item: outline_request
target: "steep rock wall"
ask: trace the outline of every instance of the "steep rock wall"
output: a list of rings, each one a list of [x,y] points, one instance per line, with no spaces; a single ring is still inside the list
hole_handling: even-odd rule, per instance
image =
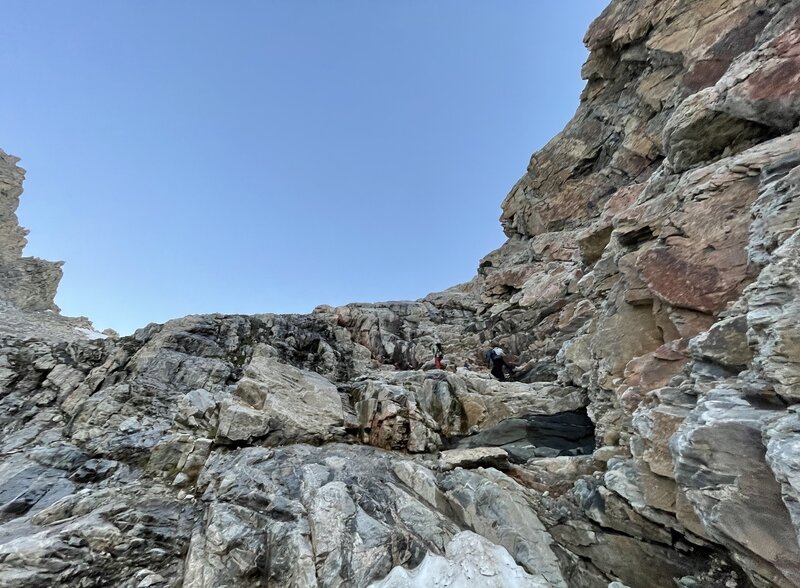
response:
[[[26,242],[25,236],[27,232],[19,226],[16,215],[25,171],[16,166],[17,159],[0,150],[0,278],[1,298],[23,311],[59,310],[53,301],[62,275],[60,262],[50,262],[37,258],[21,256]]]
[[[532,158],[528,171],[504,201],[502,220],[510,241],[483,261],[480,278],[488,325],[497,322],[491,333],[528,360],[556,362],[559,381],[587,389],[601,454],[617,453],[605,478],[606,487],[626,499],[636,512],[669,527],[724,546],[757,586],[794,586],[799,584],[795,489],[790,479],[798,458],[786,436],[798,383],[796,251],[800,163],[800,84],[800,5],[796,2],[630,2],[614,2],[587,32],[586,41],[592,52],[583,72],[588,82],[577,114],[564,131]],[[576,314],[584,323],[571,334]]]

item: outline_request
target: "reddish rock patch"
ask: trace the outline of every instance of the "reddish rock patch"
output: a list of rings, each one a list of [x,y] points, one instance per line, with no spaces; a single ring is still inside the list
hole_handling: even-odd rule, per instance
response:
[[[800,57],[793,59],[783,60],[775,66],[765,70],[756,72],[747,80],[748,96],[754,100],[774,100],[787,97],[800,97]]]
[[[645,252],[638,260],[637,267],[641,275],[646,281],[649,289],[662,299],[675,306],[713,313],[720,311],[745,278],[744,272],[736,272],[731,275],[713,265],[698,262],[689,247],[658,247]]]
[[[776,38],[771,45],[775,50],[778,56],[785,57],[800,57],[800,18],[796,18],[788,30]]]
[[[696,92],[700,90],[715,85],[727,70],[730,65],[731,61],[726,59],[708,59],[699,61],[694,65],[684,79],[684,86],[692,92]]]

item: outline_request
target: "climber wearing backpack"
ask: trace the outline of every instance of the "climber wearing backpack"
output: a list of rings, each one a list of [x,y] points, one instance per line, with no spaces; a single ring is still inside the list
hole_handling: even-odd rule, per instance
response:
[[[505,381],[506,379],[504,369],[507,370],[510,376],[514,376],[514,368],[505,361],[503,349],[496,347],[487,351],[486,356],[491,368],[491,374],[500,381]]]
[[[432,349],[434,356],[434,360],[436,369],[444,369],[442,362],[443,356],[444,356],[443,349],[441,342],[438,339],[433,342]]]
[[[485,352],[484,356],[487,367],[490,370],[493,366],[493,361],[495,357],[495,352],[493,347],[491,347]]]

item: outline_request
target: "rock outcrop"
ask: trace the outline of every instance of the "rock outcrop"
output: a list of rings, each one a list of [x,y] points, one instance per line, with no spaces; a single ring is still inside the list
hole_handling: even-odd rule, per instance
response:
[[[32,337],[57,340],[68,340],[105,337],[100,333],[95,332],[90,321],[84,317],[68,318],[57,314],[59,310],[54,301],[62,274],[62,262],[52,262],[34,257],[24,257],[22,253],[26,243],[27,230],[19,226],[16,212],[23,189],[24,170],[15,164],[20,160],[0,150],[0,334],[7,334],[17,338]]]
[[[18,225],[16,214],[23,183],[24,171],[16,165],[17,159],[0,150],[0,287],[3,300],[9,302],[21,310],[30,311],[59,310],[53,302],[62,273],[60,268],[62,263],[49,262],[36,258],[21,256],[26,243],[26,231]]]
[[[452,586],[788,588],[800,585],[800,2],[796,0],[613,0],[585,36],[591,54],[582,72],[588,82],[574,120],[538,154],[502,204],[507,243],[484,258],[473,281],[417,301],[320,307],[308,315],[203,315],[148,325],[129,337],[91,338],[90,326],[52,313],[59,265],[21,257],[25,237],[14,216],[23,174],[9,155],[0,158],[0,586],[232,587],[237,586]],[[485,369],[483,351],[501,345],[517,368],[514,381],[496,382]],[[434,339],[443,343],[446,369],[435,369],[430,352]]]

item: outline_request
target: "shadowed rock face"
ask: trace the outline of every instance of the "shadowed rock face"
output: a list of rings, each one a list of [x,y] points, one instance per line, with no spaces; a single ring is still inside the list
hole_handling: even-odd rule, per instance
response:
[[[500,447],[506,450],[514,463],[525,463],[530,459],[536,457],[552,457],[562,455],[574,455],[591,454],[595,448],[594,426],[585,410],[581,410],[560,413],[553,415],[532,415],[522,418],[512,418],[504,420],[496,425],[459,442],[459,447]]]
[[[129,337],[98,338],[87,321],[51,313],[59,265],[22,256],[25,233],[14,216],[24,176],[13,157],[0,153],[0,586],[262,587],[461,585],[571,587],[800,587],[800,424],[797,413],[800,385],[800,104],[800,2],[793,0],[614,0],[587,32],[586,88],[574,120],[538,154],[504,201],[501,220],[509,240],[482,260],[473,281],[417,301],[320,307],[308,315],[203,315],[148,325]],[[514,381],[496,382],[485,369],[483,351],[501,345],[518,374]],[[431,345],[436,338],[444,344],[446,370],[433,369]]]

